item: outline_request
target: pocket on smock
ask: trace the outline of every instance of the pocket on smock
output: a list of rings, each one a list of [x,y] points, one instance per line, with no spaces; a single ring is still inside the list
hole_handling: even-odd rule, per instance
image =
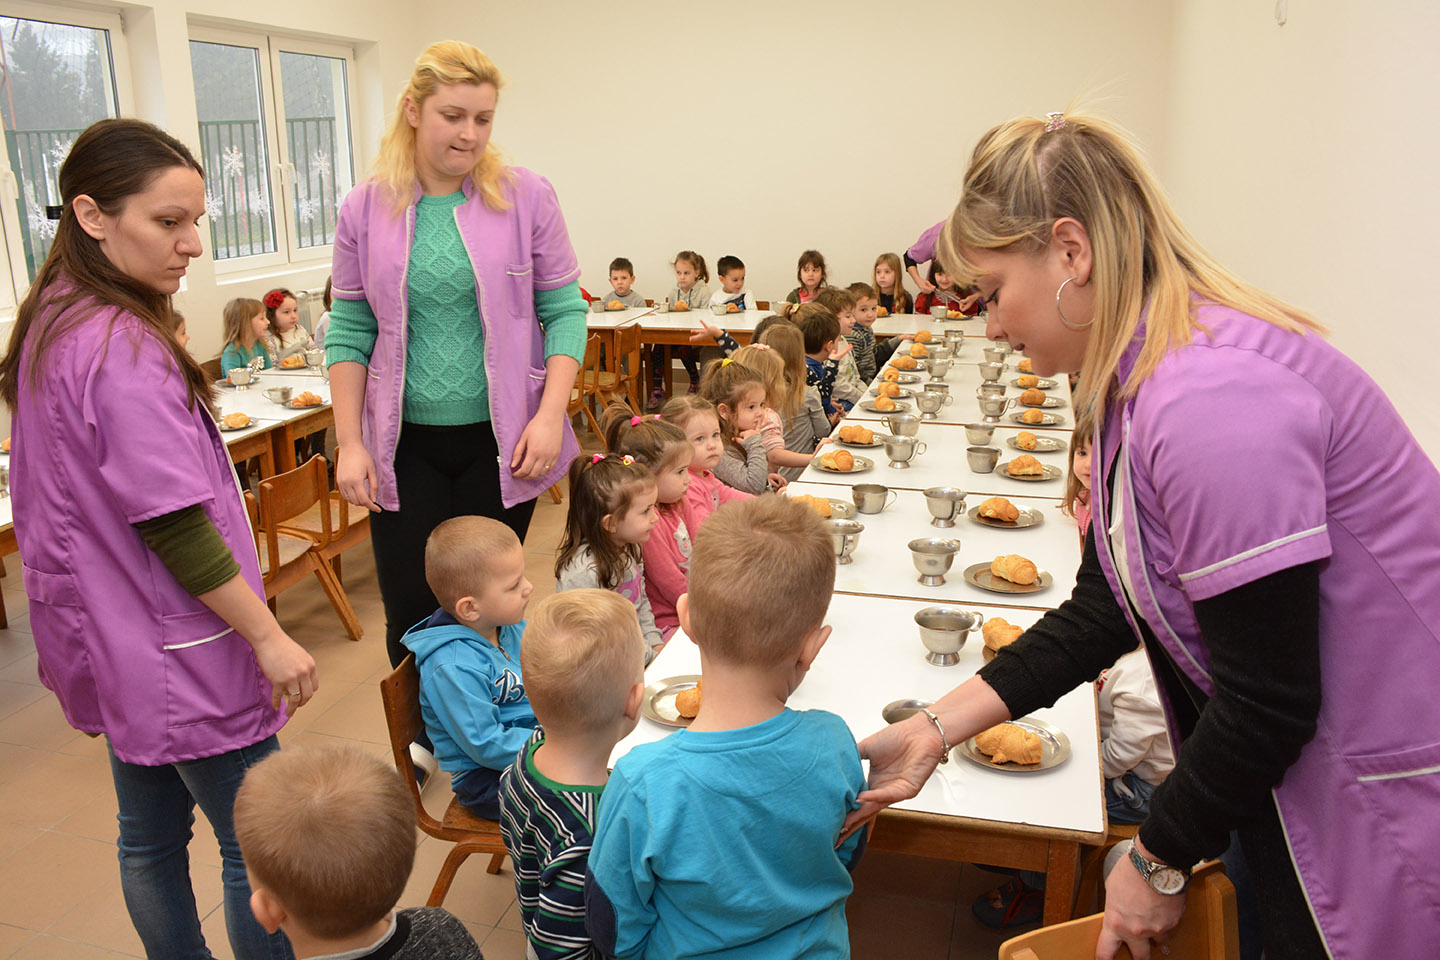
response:
[[[534,281],[533,260],[515,264],[506,264],[506,274],[504,295],[506,299],[507,313],[514,319],[533,319],[534,313],[533,301],[534,293],[533,285]]]
[[[1440,742],[1396,752],[1348,757],[1348,761],[1362,790],[1370,815],[1377,818],[1394,844],[1399,858],[1406,863],[1413,879],[1426,886],[1432,902],[1440,901],[1440,882],[1433,871],[1433,865],[1440,861],[1440,832],[1433,828],[1433,815],[1440,806]]]
[[[167,724],[170,728],[221,721],[254,710],[268,700],[262,685],[263,678],[248,642],[211,611],[205,610],[163,617],[162,625]]]

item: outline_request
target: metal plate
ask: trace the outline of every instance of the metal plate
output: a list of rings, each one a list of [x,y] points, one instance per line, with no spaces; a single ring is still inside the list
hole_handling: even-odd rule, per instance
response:
[[[1042,465],[1044,473],[1040,475],[1014,475],[1009,472],[1009,467],[1013,460],[999,464],[995,472],[1014,480],[1025,482],[1043,482],[1061,478],[1064,474],[1058,467],[1048,464]]]
[[[691,721],[678,715],[675,708],[675,697],[684,690],[694,688],[701,679],[701,675],[683,675],[655,681],[646,687],[642,703],[642,714],[647,718],[659,724],[674,727],[687,727]]]
[[[1036,447],[1032,450],[1027,450],[1019,445],[1017,436],[1011,435],[1006,438],[1007,445],[1014,449],[1027,453],[1061,452],[1067,449],[1067,444],[1063,439],[1043,437],[1036,437]]]
[[[228,388],[235,389],[238,385],[231,383],[227,378],[223,378],[212,383],[216,388]],[[258,376],[252,375],[251,381],[243,386],[250,387],[260,382],[262,378]]]
[[[881,712],[882,719],[888,724],[900,722],[919,712],[923,709],[933,705],[933,700],[908,698],[891,702],[884,707]]]
[[[838,470],[822,464],[819,455],[812,459],[811,465],[818,470],[826,472],[844,475],[849,475],[866,471],[872,469],[874,465],[874,461],[868,458],[856,455],[854,459],[854,468],[849,471]]]
[[[830,519],[854,519],[858,513],[858,509],[852,502],[831,498],[824,498],[830,503],[832,512]]]
[[[1039,569],[1037,581],[1029,585],[1022,585],[991,574],[991,562],[981,562],[966,568],[963,573],[963,578],[972,585],[980,589],[999,594],[1019,595],[1037,593],[1053,585],[1053,576],[1047,571]]]
[[[1071,755],[1071,746],[1067,735],[1052,724],[1028,716],[1008,721],[1040,737],[1042,748],[1042,759],[1036,764],[1021,764],[1013,761],[995,765],[987,755],[982,753],[975,746],[973,736],[955,747],[955,752],[979,765],[993,770],[1022,773],[1036,772],[1055,767],[1064,762]]]
[[[1047,396],[1043,402],[1038,404],[1033,404],[1020,400],[1021,405],[1030,408],[1038,408],[1053,409],[1065,407],[1066,403],[1064,399],[1059,397]]]
[[[1065,418],[1056,414],[1046,413],[1042,413],[1039,423],[1033,423],[1021,419],[1024,412],[1017,412],[1010,414],[1009,419],[1013,422],[1025,426],[1057,426],[1065,424]]]
[[[223,424],[223,418],[217,421],[217,425],[220,432],[238,432],[244,430],[250,429],[256,425],[256,420],[251,417],[251,422],[244,426],[240,427],[229,427]]]
[[[1032,386],[1042,390],[1054,389],[1059,385],[1058,381],[1048,378],[1037,378],[1038,382]],[[1019,376],[1010,380],[1010,385],[1019,389],[1027,389],[1018,382]],[[1032,374],[1022,374],[1022,376],[1036,376]]]
[[[878,448],[883,446],[883,441],[878,438],[867,444],[855,441],[843,440],[836,435],[833,439],[833,443],[846,447],[858,449],[865,449]]]
[[[914,395],[914,391],[901,387],[895,398],[912,398]],[[877,386],[871,388],[870,395],[878,397],[880,388]]]
[[[1019,529],[1041,525],[1044,521],[1044,515],[1038,508],[1019,508],[1019,515],[1016,521],[1004,521],[988,517],[982,517],[978,514],[981,507],[977,506],[970,509],[965,516],[972,521],[987,526],[1003,529]]]
[[[895,372],[897,377],[896,381],[885,381],[888,382],[896,382],[902,384],[912,384],[921,382],[925,377],[915,371],[903,370],[895,368]]]
[[[909,412],[912,408],[911,404],[902,400],[896,400],[894,410],[878,410],[875,406],[875,402],[870,400],[858,402],[857,407],[864,411],[882,415],[888,413],[902,413]]]
[[[608,302],[604,309],[607,312],[621,312],[628,308],[628,305],[622,303],[622,306],[613,307],[608,305]]]

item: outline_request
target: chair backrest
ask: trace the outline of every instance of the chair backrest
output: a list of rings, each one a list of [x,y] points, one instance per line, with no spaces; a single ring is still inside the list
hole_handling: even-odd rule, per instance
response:
[[[641,368],[642,337],[643,329],[639,323],[633,323],[619,329],[616,334],[616,356],[614,360],[616,373],[621,374],[620,363],[625,362],[625,377],[637,376]]]
[[[757,310],[767,310],[771,309],[771,301],[765,300],[758,300],[754,302]]]
[[[380,683],[382,699],[393,756],[397,770],[409,789],[416,808],[417,820],[422,830],[436,836],[442,825],[430,815],[424,806],[409,745],[423,732],[424,724],[420,702],[420,680],[414,654],[410,653],[391,674]]]
[[[601,359],[601,337],[596,333],[587,339],[584,355],[577,377],[577,385],[582,399],[595,393],[598,381]]]
[[[204,361],[200,363],[202,370],[212,383],[213,382],[223,378],[224,374],[221,368],[221,357],[217,357]]]
[[[304,512],[317,503],[328,503],[328,476],[325,457],[317,455],[293,470],[264,479],[259,484],[259,512],[262,528],[270,533],[280,525]],[[329,509],[321,509],[319,513],[323,542],[329,542],[333,533]]]
[[[1168,960],[1236,960],[1240,957],[1235,892],[1220,863],[1216,860],[1196,870],[1187,891],[1184,919],[1170,935]],[[1103,913],[1042,928],[1006,941],[999,948],[999,960],[1089,960],[1093,958],[1103,922]],[[1117,958],[1130,960],[1131,953],[1122,946]]]
[[[652,307],[655,305],[655,301],[651,298],[645,298],[645,303],[646,307]]]

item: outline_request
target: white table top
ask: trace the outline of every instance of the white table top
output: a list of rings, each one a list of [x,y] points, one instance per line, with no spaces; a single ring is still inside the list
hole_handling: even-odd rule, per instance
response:
[[[926,453],[915,455],[908,468],[891,468],[883,446],[872,448],[842,447],[876,462],[875,468],[866,472],[847,475],[821,471],[811,464],[798,479],[821,484],[840,484],[846,490],[844,500],[849,498],[848,488],[854,483],[878,483],[899,489],[921,490],[935,486],[957,486],[973,495],[1061,499],[1064,495],[1070,433],[1050,430],[1046,435],[1066,441],[1067,450],[1056,452],[1021,451],[1010,446],[1004,441],[1021,433],[1021,428],[997,427],[990,445],[999,451],[999,465],[1028,452],[1043,464],[1055,466],[1062,472],[1060,478],[1043,481],[1023,481],[1014,479],[997,470],[988,474],[975,473],[969,467],[966,451],[968,445],[963,426],[935,422],[920,424],[917,439],[927,445]],[[868,424],[881,436],[887,431],[883,423]],[[828,453],[843,446],[839,444],[822,447],[820,453]]]
[[[960,329],[964,331],[967,338],[975,337],[983,340],[986,322],[977,318],[967,318],[963,320],[942,320],[929,315],[911,314],[894,314],[877,319],[872,326],[872,332],[876,337],[903,336],[912,334],[923,329],[928,329],[939,339],[940,333],[947,329]]]
[[[1081,545],[1075,520],[1061,513],[1055,500],[1008,498],[1017,506],[1040,509],[1045,520],[1037,526],[1013,529],[995,528],[963,518],[949,529],[933,526],[922,492],[898,489],[894,503],[879,514],[860,514],[855,518],[865,525],[849,563],[837,566],[836,592],[925,600],[1013,607],[1048,608],[1058,606],[1072,593],[1081,559]],[[964,568],[979,563],[989,564],[997,555],[1022,554],[1055,578],[1051,587],[1032,593],[998,594],[971,585],[963,577]],[[930,537],[960,540],[961,547],[943,586],[921,585],[908,545],[911,540]],[[823,484],[796,482],[788,486],[788,492],[851,501],[847,488]],[[976,494],[967,498],[966,511],[977,506],[983,498]]]
[[[858,742],[882,728],[881,708],[895,700],[914,697],[935,700],[952,690],[983,666],[981,636],[972,634],[954,667],[937,667],[928,663],[912,616],[928,602],[835,595],[825,621],[834,629],[800,688],[789,698],[793,709],[827,709],[843,718]],[[1088,683],[1067,694],[1053,707],[1033,714],[1067,733],[1072,751],[1068,760],[1049,770],[1021,773],[982,768],[957,752],[938,769],[915,798],[894,805],[901,809],[1101,834],[1105,831],[1094,690]],[[647,681],[700,672],[699,648],[679,631],[645,672]],[[642,717],[634,731],[614,748],[612,763],[636,744],[657,741],[675,730]],[[1002,616],[1011,622],[1028,627],[1042,612],[975,607],[987,616]]]
[[[748,310],[718,315],[710,311],[707,306],[683,311],[673,311],[644,316],[640,323],[646,330],[699,330],[703,321],[727,331],[753,331],[758,323],[767,317],[774,315],[774,310]]]
[[[592,311],[587,314],[587,328],[592,329],[612,329],[627,325],[638,319],[654,312],[654,307],[628,307],[624,310],[610,311]]]
[[[318,375],[291,374],[282,378],[274,376],[272,371],[262,371],[259,381],[243,391],[228,387],[220,387],[218,404],[221,420],[226,413],[241,412],[248,414],[252,420],[252,426],[243,430],[222,432],[222,437],[228,444],[273,428],[278,424],[297,419],[323,409],[331,403],[330,384]],[[274,403],[264,395],[264,390],[277,385],[291,387],[295,395],[306,390],[323,397],[324,404],[305,408],[291,408]]]

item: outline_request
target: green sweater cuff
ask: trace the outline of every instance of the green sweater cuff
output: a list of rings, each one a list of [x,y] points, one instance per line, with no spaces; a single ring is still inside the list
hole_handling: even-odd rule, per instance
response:
[[[155,552],[165,567],[191,596],[197,596],[219,587],[240,573],[240,565],[200,503],[134,525],[148,547]]]
[[[325,339],[326,360],[327,366],[341,361],[352,361],[368,366],[378,335],[378,322],[367,300],[352,300],[336,298],[333,302],[330,322]]]
[[[534,300],[537,317],[544,331],[545,339],[545,359],[558,355],[570,356],[578,362],[583,360],[587,331],[588,306],[580,294],[579,280],[555,290],[534,290]]]

